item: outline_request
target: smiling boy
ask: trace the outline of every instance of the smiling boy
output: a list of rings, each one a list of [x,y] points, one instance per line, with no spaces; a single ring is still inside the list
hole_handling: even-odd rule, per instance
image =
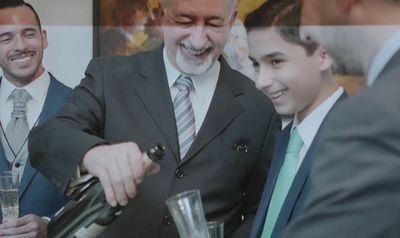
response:
[[[317,143],[317,136],[320,125],[331,109],[344,96],[343,89],[338,87],[332,72],[332,60],[325,50],[313,42],[303,42],[299,36],[300,14],[300,6],[293,0],[269,1],[265,3],[247,17],[245,23],[249,36],[250,57],[256,70],[256,87],[271,99],[277,112],[282,115],[289,115],[294,114],[294,120],[282,132],[278,139],[273,159],[256,217],[254,221],[250,237],[281,237],[284,229],[292,219],[301,214],[303,207],[303,201],[307,194],[309,183],[308,177],[313,157],[313,150]]]

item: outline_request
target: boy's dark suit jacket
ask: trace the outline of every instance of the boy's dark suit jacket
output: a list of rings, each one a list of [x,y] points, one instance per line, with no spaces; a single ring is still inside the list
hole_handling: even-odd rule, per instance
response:
[[[278,237],[282,237],[284,230],[291,221],[302,214],[304,206],[304,201],[308,194],[309,186],[309,175],[314,158],[314,151],[318,141],[319,129],[312,142],[294,179],[285,201],[282,206],[282,208],[274,227],[271,237],[275,238]],[[278,137],[276,148],[269,172],[267,181],[265,185],[263,194],[252,228],[250,238],[259,238],[262,234],[268,209],[272,195],[280,170],[285,158],[287,146],[289,142],[292,123],[290,123],[282,132]],[[342,102],[348,96],[344,92],[339,99],[335,103],[330,110],[331,110]],[[327,117],[331,114],[328,112]],[[321,125],[324,123],[325,119],[324,119]]]

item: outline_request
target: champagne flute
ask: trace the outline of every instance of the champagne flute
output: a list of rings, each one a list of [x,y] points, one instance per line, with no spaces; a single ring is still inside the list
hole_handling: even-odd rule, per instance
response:
[[[2,171],[0,174],[0,202],[3,219],[3,221],[9,221],[17,219],[19,216],[19,196],[18,192],[19,180],[19,173],[16,171]]]
[[[209,238],[209,234],[207,228],[199,190],[188,190],[190,191],[183,192],[169,198],[165,201],[171,214],[179,233],[181,238]]]

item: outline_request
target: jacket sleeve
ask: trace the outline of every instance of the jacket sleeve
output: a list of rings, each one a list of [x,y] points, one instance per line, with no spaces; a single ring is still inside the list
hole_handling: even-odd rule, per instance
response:
[[[31,164],[62,192],[65,192],[72,177],[76,174],[76,170],[82,158],[88,150],[96,145],[109,143],[99,137],[103,134],[104,120],[104,106],[102,68],[96,60],[92,60],[89,64],[85,73],[85,77],[75,89],[69,100],[56,116],[40,126],[32,129],[29,136],[29,151]]]

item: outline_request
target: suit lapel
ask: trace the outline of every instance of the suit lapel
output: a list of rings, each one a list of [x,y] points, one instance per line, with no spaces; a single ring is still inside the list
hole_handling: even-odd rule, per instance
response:
[[[285,158],[287,146],[290,138],[290,132],[292,127],[292,123],[290,123],[285,129],[282,133],[280,140],[279,139],[278,144],[276,152],[276,160],[275,158],[273,162],[270,170],[271,176],[267,178],[269,179],[267,180],[271,180],[267,182],[272,186],[268,186],[267,194],[268,202],[268,206],[272,196],[275,185]]]
[[[0,146],[0,171],[5,171],[9,170],[8,163],[7,164],[6,159],[3,148],[4,147]]]
[[[279,226],[283,229],[291,218],[293,211],[305,185],[308,180],[314,158],[315,150],[319,142],[320,128],[318,130],[302,162],[294,179],[290,189],[288,193],[277,221],[275,226]],[[328,112],[325,118],[329,116],[329,112],[334,108],[342,101],[347,98],[347,94],[343,93],[332,107]],[[321,122],[320,129],[321,127],[325,120],[325,119]]]
[[[227,127],[243,110],[242,106],[237,102],[236,96],[243,94],[243,92],[239,85],[236,84],[234,80],[235,76],[232,69],[227,64],[224,59],[220,57],[221,68],[217,85],[210,105],[203,123],[194,141],[186,155],[181,162],[180,167],[192,159],[210,142],[221,133],[221,131]]]
[[[151,51],[147,57],[145,65],[140,73],[143,79],[134,85],[134,89],[154,121],[167,142],[176,159],[177,163],[179,160],[179,147],[174,112],[173,106],[171,100],[168,100],[171,98],[163,59],[163,48],[160,47],[154,51]]]
[[[30,164],[29,159],[27,159],[25,167],[23,173],[20,183],[19,188],[19,197],[21,198],[27,189],[29,185],[35,176],[37,172]]]
[[[264,187],[262,198],[259,204],[258,210],[255,219],[255,228],[256,230],[251,233],[256,235],[250,237],[260,237],[262,233],[264,226],[267,213],[272,195],[277,179],[279,175],[280,169],[284,161],[286,150],[290,136],[290,131],[292,126],[291,122],[280,134],[276,144],[276,148],[274,152],[274,156],[268,173],[268,177],[266,183]]]
[[[0,146],[0,171],[5,171],[9,170],[8,163],[5,161],[7,161],[5,156],[4,151],[1,145]],[[2,77],[0,77],[0,84],[1,86]],[[6,125],[2,125],[4,130]],[[1,133],[3,133],[2,131]]]
[[[67,95],[62,89],[62,87],[66,87],[65,86],[55,79],[53,75],[49,73],[50,75],[50,83],[46,98],[39,119],[38,123],[39,125],[46,121],[51,117],[57,113],[66,102],[69,96],[69,94]]]
[[[61,89],[61,85],[50,73],[50,83],[47,95],[44,103],[43,108],[40,114],[38,122],[39,125],[46,121],[60,109],[65,103],[68,97]],[[22,177],[20,184],[19,191],[20,198],[22,196],[37,173],[37,172],[31,165],[28,158],[27,160]]]
[[[400,49],[396,51],[396,52],[385,66],[378,76],[376,80],[378,81],[388,78],[388,80],[392,80],[393,76],[394,78],[398,77],[397,73],[398,65],[400,65]],[[393,73],[395,75],[388,77],[387,76],[388,72],[389,73]],[[393,71],[394,70],[396,71]]]

